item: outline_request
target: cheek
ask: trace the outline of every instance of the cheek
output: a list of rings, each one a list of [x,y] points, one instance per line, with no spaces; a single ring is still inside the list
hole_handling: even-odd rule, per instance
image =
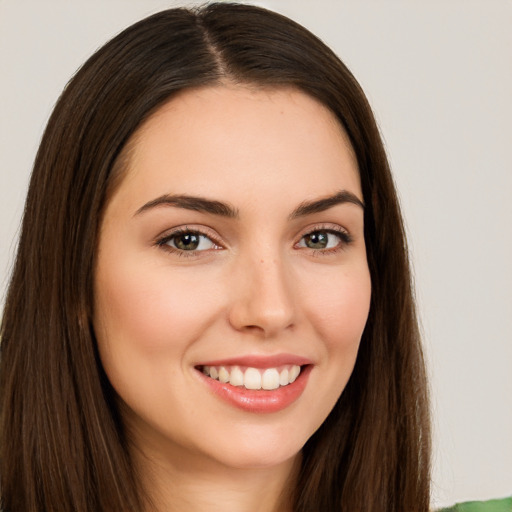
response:
[[[346,269],[332,268],[326,270],[325,274],[317,274],[314,282],[304,283],[308,285],[302,289],[305,307],[304,312],[314,330],[316,338],[321,341],[319,364],[319,372],[311,375],[311,383],[316,385],[315,392],[308,396],[308,409],[317,413],[310,416],[308,426],[310,436],[329,415],[346,386],[354,368],[362,336],[368,316],[371,294],[371,281],[366,265],[356,265]]]
[[[159,356],[166,352],[172,352],[197,337],[214,315],[217,301],[208,280],[202,279],[199,273],[171,272],[164,267],[139,262],[120,259],[118,264],[98,268],[96,279],[95,308],[95,327],[100,345],[108,345],[112,351],[121,346],[144,354]]]
[[[371,291],[371,283],[368,268],[362,265],[361,267],[352,268],[345,271],[331,273],[323,279],[316,282],[315,293],[309,293],[308,308],[308,313],[317,332],[324,341],[328,350],[352,350],[356,352],[367,320],[370,305]],[[307,286],[310,291],[312,286]]]
[[[94,326],[102,364],[111,384],[128,407],[142,417],[155,419],[162,414],[161,421],[167,421],[162,403],[170,403],[169,394],[161,395],[162,390],[179,389],[177,377],[182,376],[186,366],[188,349],[201,335],[215,316],[216,302],[207,279],[199,279],[200,273],[195,274],[197,278],[176,271],[170,272],[169,268],[149,262],[118,258],[115,265],[104,260],[97,270],[96,277]]]

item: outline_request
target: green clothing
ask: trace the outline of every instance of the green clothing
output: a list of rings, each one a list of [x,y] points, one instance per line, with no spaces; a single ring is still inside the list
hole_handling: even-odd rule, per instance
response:
[[[455,505],[451,507],[440,510],[437,512],[512,512],[512,497],[502,499],[483,502],[479,501],[469,502]]]

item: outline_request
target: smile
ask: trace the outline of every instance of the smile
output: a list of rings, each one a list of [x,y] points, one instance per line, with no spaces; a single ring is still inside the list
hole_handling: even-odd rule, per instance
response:
[[[301,366],[297,365],[287,365],[279,367],[269,368],[261,368],[233,366],[205,366],[201,368],[202,373],[209,377],[222,383],[228,383],[233,386],[240,387],[250,390],[273,390],[294,383],[301,371]]]
[[[313,361],[302,357],[286,354],[272,356],[245,356],[229,359],[205,362],[194,367],[199,378],[213,394],[229,405],[246,412],[257,413],[276,413],[286,409],[299,399],[306,387],[310,374],[314,367]]]

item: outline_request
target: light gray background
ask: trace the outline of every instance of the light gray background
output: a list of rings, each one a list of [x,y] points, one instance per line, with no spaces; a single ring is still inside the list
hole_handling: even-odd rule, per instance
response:
[[[497,497],[512,493],[512,205],[510,198],[512,191],[512,1],[503,0],[316,0],[264,0],[255,2],[288,15],[315,32],[338,53],[362,84],[372,104],[382,130],[402,201],[409,234],[420,310],[432,384],[435,439],[433,503],[439,505],[461,500]],[[30,169],[47,117],[63,86],[80,64],[99,46],[123,28],[146,15],[179,2],[156,0],[0,0],[0,293],[3,301]]]

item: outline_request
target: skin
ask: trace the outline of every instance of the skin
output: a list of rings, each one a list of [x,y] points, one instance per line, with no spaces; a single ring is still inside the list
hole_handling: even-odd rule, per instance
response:
[[[346,202],[291,218],[299,206],[347,191],[363,202],[357,166],[348,138],[331,112],[312,98],[294,89],[261,90],[232,84],[184,91],[164,105],[140,128],[131,142],[125,176],[109,201],[102,223],[96,269],[94,325],[102,364],[118,396],[122,415],[129,431],[134,459],[154,510],[216,510],[244,512],[288,510],[287,490],[293,484],[302,446],[327,417],[350,377],[369,310],[371,286],[366,256],[362,205]],[[212,393],[195,366],[202,362],[251,355],[271,355],[285,353],[309,358],[313,366],[303,394],[286,409],[266,414],[240,410]],[[197,196],[226,203],[237,213],[236,218],[165,204],[147,205],[164,194]],[[169,238],[176,228],[205,233],[200,250],[180,250],[175,247],[182,238]],[[316,250],[305,236],[313,230],[328,238],[327,247]],[[348,233],[350,244],[342,239]]]

